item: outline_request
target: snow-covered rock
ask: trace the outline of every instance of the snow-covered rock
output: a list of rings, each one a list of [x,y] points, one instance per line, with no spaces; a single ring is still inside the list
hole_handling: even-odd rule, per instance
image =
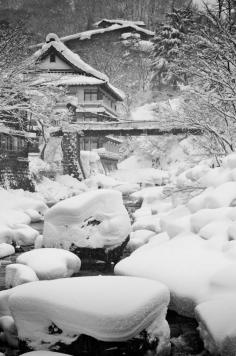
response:
[[[134,231],[141,230],[149,230],[154,232],[157,233],[161,232],[160,226],[160,222],[158,217],[156,216],[158,215],[149,215],[145,216],[142,216],[138,218],[132,226],[132,230]]]
[[[198,184],[201,186],[206,187],[216,187],[220,185],[233,180],[231,175],[231,171],[230,169],[226,169],[221,167],[216,167],[218,168],[213,168],[207,173],[198,180]]]
[[[18,348],[18,343],[19,345],[17,331],[14,320],[11,316],[2,316],[4,317],[0,317],[0,332],[2,332],[2,336],[0,333],[0,341],[6,342],[9,346],[14,348]]]
[[[222,167],[227,169],[228,168],[232,170],[236,168],[236,153],[233,153],[228,155],[223,159],[222,163]]]
[[[43,220],[43,216],[37,211],[33,209],[27,209],[25,210],[25,214],[26,214],[30,217],[31,221],[31,223],[38,222],[42,220]]]
[[[236,209],[229,207],[222,207],[224,208],[210,209],[202,209],[195,213],[191,215],[191,221],[192,231],[197,233],[203,227],[211,222],[229,218],[229,219],[234,220],[236,219]]]
[[[213,221],[201,228],[198,235],[204,239],[208,240],[212,238],[216,238],[219,234],[222,239],[223,243],[224,242],[228,241],[228,230],[230,225],[231,227],[232,221],[229,219],[223,219],[221,220]]]
[[[172,238],[182,233],[187,232],[191,232],[191,219],[190,215],[187,215],[183,217],[172,221],[169,221],[166,225],[166,231],[170,237],[171,238]]]
[[[0,222],[0,244],[2,243],[6,243],[10,244],[12,243],[14,234],[12,229],[7,226],[8,225],[2,224]]]
[[[132,251],[137,249],[139,247],[147,243],[150,239],[152,237],[156,234],[155,232],[148,230],[138,230],[134,232],[131,232],[130,236],[130,240],[127,245],[127,249],[128,248]]]
[[[236,182],[229,182],[222,184],[206,195],[204,203],[205,208],[215,209],[216,208],[233,206],[236,205]]]
[[[231,259],[223,252],[217,249],[209,248],[208,241],[202,239],[197,235],[189,233],[185,233],[177,236],[169,241],[154,245],[148,250],[149,243],[134,252],[131,256],[120,261],[115,267],[115,273],[121,275],[127,275],[153,279],[161,282],[169,287],[171,294],[171,301],[170,308],[174,309],[180,314],[190,316],[194,316],[194,307],[199,304],[216,296],[228,292],[230,288],[222,286],[220,290],[216,291],[215,286],[217,280],[221,279],[221,275],[215,275],[226,268],[236,268],[236,262]],[[211,282],[214,275],[214,286]]]
[[[31,220],[29,216],[27,215],[28,222],[23,219],[23,213],[27,213],[28,209],[38,212],[42,216],[46,213],[47,207],[43,200],[36,197],[32,194],[28,194],[22,190],[10,190],[8,191],[1,188],[0,193],[1,206],[0,209],[0,219],[3,213],[5,215],[5,211],[14,211],[9,216],[9,220],[12,214],[20,213],[21,211],[22,221],[18,221],[16,222],[21,223],[29,223]],[[12,220],[18,216],[12,216]],[[20,214],[19,216],[18,220],[20,220]]]
[[[11,316],[11,311],[10,313],[9,305],[8,301],[13,289],[15,289],[13,288],[11,289],[9,289],[0,291],[0,317],[5,316]]]
[[[180,205],[175,208],[171,210],[165,214],[161,214],[160,219],[160,224],[161,228],[163,231],[167,231],[169,225],[176,221],[177,223],[178,219],[188,218],[190,216],[190,212],[188,208],[187,207],[183,205]],[[174,237],[176,234],[175,232]]]
[[[0,258],[5,258],[3,257],[9,256],[15,253],[15,250],[13,246],[9,244],[5,243],[0,243]]]
[[[39,233],[38,231],[29,226],[25,225],[21,224],[23,225],[18,225],[14,226],[16,227],[14,231],[13,229],[14,235],[13,240],[15,241],[17,245],[22,246],[24,246],[33,245]]]
[[[235,305],[236,294],[230,296],[226,296],[218,299],[207,301],[200,304],[196,307],[196,315],[199,322],[199,327],[200,335],[204,342],[205,347],[212,355],[231,356],[235,356],[236,352],[236,345],[235,341],[236,337],[236,303]]]
[[[52,279],[69,277],[75,273],[79,272],[81,264],[79,257],[69,251],[53,248],[44,248],[40,249],[37,249],[26,252],[18,256],[16,262],[27,266],[31,268],[35,272],[37,276],[40,280]]]
[[[127,237],[131,230],[129,215],[123,204],[121,193],[113,190],[104,189],[94,191],[86,192],[77,197],[70,198],[53,206],[48,212],[45,217],[43,245],[46,247],[62,247],[68,250],[72,244],[78,247],[103,248],[114,247],[121,244]]]
[[[187,204],[188,207],[191,212],[194,213],[202,209],[206,208],[205,205],[205,199],[209,194],[209,193],[213,191],[214,188],[211,187],[204,190],[199,194],[198,194],[192,198],[191,198]]]
[[[14,264],[10,264],[6,266],[5,279],[5,287],[7,288],[11,288],[21,284],[22,284],[39,280],[36,274],[32,268],[26,265],[15,263]]]
[[[28,345],[35,350],[46,350],[53,347],[57,343],[70,344],[82,333],[103,341],[123,341],[131,339],[144,329],[146,329],[149,340],[159,339],[159,344],[157,348],[157,353],[169,349],[169,328],[165,319],[169,298],[169,291],[163,284],[148,280],[138,278],[107,276],[73,278],[35,282],[19,286],[13,289],[9,301],[9,306],[16,323],[19,339],[27,341]]]

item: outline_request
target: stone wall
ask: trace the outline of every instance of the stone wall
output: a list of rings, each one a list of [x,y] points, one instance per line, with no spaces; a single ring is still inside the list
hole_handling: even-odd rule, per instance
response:
[[[15,157],[0,158],[0,186],[6,189],[22,189],[32,191],[34,191],[34,185],[30,177],[29,168],[29,164],[27,159],[22,160],[21,161],[19,157],[15,156]]]

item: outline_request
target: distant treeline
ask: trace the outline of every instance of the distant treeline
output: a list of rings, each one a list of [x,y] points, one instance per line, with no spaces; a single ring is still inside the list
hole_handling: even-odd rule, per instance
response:
[[[102,18],[120,18],[134,20],[143,20],[151,30],[155,30],[156,25],[164,21],[166,12],[173,6],[181,7],[190,1],[184,0],[0,0],[0,21],[7,20],[12,23],[20,19],[24,21],[25,25],[34,36],[40,40],[44,38],[47,33],[51,32],[55,32],[62,36],[86,30],[91,28],[92,24]]]

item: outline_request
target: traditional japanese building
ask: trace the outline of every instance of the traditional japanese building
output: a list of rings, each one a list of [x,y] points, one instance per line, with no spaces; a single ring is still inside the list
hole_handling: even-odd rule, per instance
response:
[[[119,19],[103,19],[94,24],[94,28],[90,30],[64,36],[60,38],[61,42],[65,44],[68,48],[79,55],[88,64],[108,74],[112,83],[119,87],[128,95],[138,92],[139,88],[143,83],[142,73],[150,70],[148,62],[152,48],[152,41],[155,33],[147,29],[143,21],[130,21]],[[34,47],[39,48],[44,44],[40,43]]]
[[[86,63],[76,54],[64,45],[55,34],[49,34],[46,39],[46,43],[42,47],[37,53],[37,75],[45,80],[65,89],[65,93],[58,99],[54,109],[56,113],[67,112],[68,121],[72,128],[74,123],[85,122],[117,122],[119,119],[119,103],[123,100],[124,96],[122,92],[110,84],[108,77]],[[119,158],[119,151],[120,141],[112,137],[92,136],[88,137],[80,137],[79,141],[75,143],[78,160],[80,155],[79,153],[82,149],[86,151],[97,150],[106,171],[115,169]],[[72,173],[69,167],[72,162],[68,162],[69,156],[64,154],[64,168],[65,173]],[[66,150],[70,141],[68,137],[63,141],[68,143],[62,147]],[[59,114],[58,116],[58,122],[54,122],[58,127],[61,123]],[[75,148],[73,152],[75,155]]]

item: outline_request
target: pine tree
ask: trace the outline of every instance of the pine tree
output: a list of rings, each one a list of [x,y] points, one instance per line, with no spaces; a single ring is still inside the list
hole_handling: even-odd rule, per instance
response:
[[[170,85],[175,88],[177,86],[178,78],[175,73],[171,71],[170,64],[173,63],[178,56],[180,47],[184,42],[184,37],[192,27],[194,23],[193,18],[193,12],[190,6],[188,6],[184,9],[179,9],[173,8],[171,12],[167,14],[167,20],[166,24],[162,24],[157,30],[154,40],[154,49],[152,54],[153,58],[152,65],[153,72],[153,76],[152,80],[153,88],[157,88],[161,89],[163,86]]]

